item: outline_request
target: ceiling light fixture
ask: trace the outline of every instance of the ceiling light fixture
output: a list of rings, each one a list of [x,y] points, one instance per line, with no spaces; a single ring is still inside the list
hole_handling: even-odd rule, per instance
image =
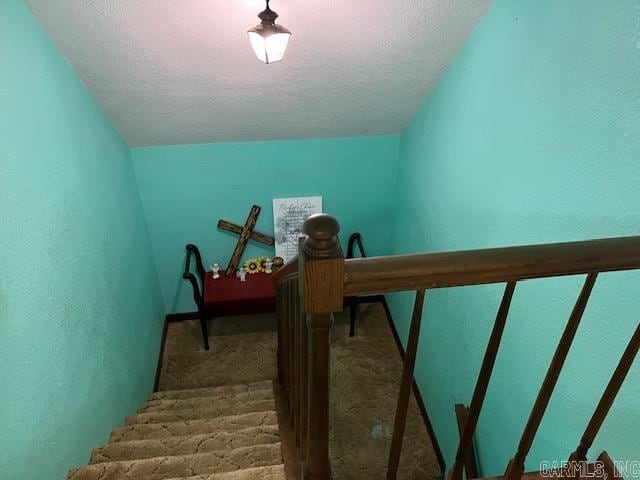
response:
[[[282,60],[291,34],[289,30],[281,25],[274,23],[279,15],[269,8],[269,0],[266,0],[266,9],[258,15],[262,23],[247,31],[251,45],[258,59],[267,64],[273,63]]]

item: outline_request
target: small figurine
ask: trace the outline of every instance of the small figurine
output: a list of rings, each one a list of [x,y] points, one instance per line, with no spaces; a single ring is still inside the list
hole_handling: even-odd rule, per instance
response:
[[[271,260],[270,258],[265,256],[262,256],[257,259],[259,263],[259,267],[261,272],[265,272],[266,266],[266,262]]]
[[[247,271],[244,267],[242,268],[237,270],[236,275],[240,280],[242,282],[246,282]]]
[[[220,268],[219,264],[215,263],[211,265],[211,269],[213,277],[213,279],[217,279],[220,278],[219,272]]]
[[[272,268],[273,264],[272,260],[268,259],[264,262],[264,273],[267,274],[272,274],[273,272]]]

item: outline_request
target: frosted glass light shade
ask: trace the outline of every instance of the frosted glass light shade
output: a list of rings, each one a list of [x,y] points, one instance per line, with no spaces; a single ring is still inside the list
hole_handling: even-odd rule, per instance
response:
[[[275,27],[284,31],[266,31],[263,29],[254,28],[248,32],[249,39],[252,47],[258,59],[267,64],[281,61],[286,50],[291,32],[277,24]]]
[[[283,32],[275,33],[265,36],[255,31],[251,30],[248,33],[251,44],[251,47],[259,60],[265,63],[270,63],[279,62],[282,58],[289,42],[289,37],[291,36],[291,32]]]

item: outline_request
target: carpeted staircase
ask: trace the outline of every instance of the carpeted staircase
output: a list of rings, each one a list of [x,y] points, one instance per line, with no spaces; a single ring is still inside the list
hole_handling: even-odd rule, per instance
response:
[[[89,465],[69,472],[70,480],[169,480],[279,480],[299,478],[299,470],[291,457],[292,436],[285,416],[280,418],[286,464],[283,468],[273,386],[276,373],[277,338],[275,316],[215,318],[209,325],[211,350],[203,351],[200,326],[197,320],[169,323],[158,384],[159,391],[140,407],[137,414],[126,419],[126,425],[113,431],[109,444],[93,451]],[[340,480],[383,479],[389,450],[402,364],[383,310],[379,305],[369,305],[360,309],[358,334],[354,338],[348,337],[348,320],[339,314],[333,329],[331,451],[333,478]],[[443,477],[416,402],[412,397],[405,437],[399,478],[406,480],[434,480]]]
[[[73,480],[260,480],[285,480],[272,380],[255,383],[183,390],[163,391],[152,394],[148,401],[140,406],[138,413],[127,418],[124,427],[114,430],[108,444],[93,450],[89,465],[70,471],[66,479]]]

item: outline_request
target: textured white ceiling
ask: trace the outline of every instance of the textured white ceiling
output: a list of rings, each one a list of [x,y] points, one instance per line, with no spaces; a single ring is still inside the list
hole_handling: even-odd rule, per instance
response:
[[[271,7],[280,14],[279,22],[294,32],[283,62],[265,66],[254,57],[245,32],[260,21],[255,15],[265,7],[261,0],[26,0],[29,5],[93,93],[124,138],[132,146],[319,137],[397,134],[407,125],[487,8],[491,0],[272,0]]]

